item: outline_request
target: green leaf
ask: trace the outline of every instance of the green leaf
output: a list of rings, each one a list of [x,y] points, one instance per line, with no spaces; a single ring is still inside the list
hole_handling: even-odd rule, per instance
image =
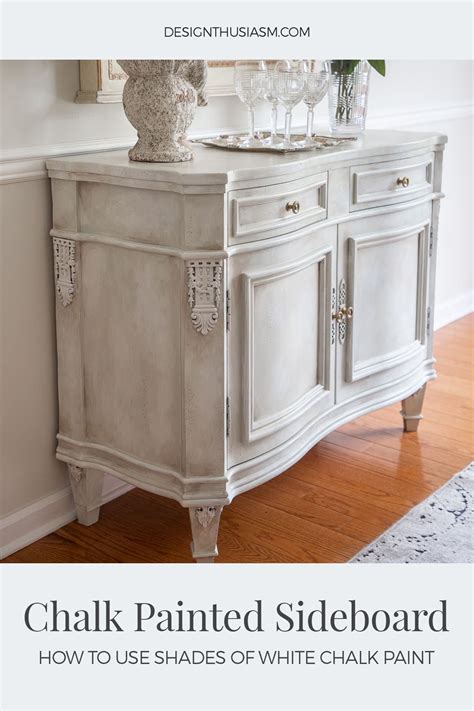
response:
[[[361,61],[358,59],[342,59],[338,60],[331,60],[331,71],[334,73],[348,75],[352,73],[357,65]]]
[[[331,60],[331,72],[340,74],[348,75],[353,72],[361,60],[357,59],[341,59],[337,60]],[[385,76],[386,72],[386,67],[385,60],[367,60],[368,62],[380,75]]]
[[[376,71],[382,76],[386,76],[386,69],[385,60],[377,60],[369,59],[368,62],[374,69]]]

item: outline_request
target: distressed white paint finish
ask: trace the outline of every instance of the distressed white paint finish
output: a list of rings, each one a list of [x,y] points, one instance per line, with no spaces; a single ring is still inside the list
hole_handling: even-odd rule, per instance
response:
[[[431,357],[430,339],[427,333],[426,315],[429,303],[428,288],[433,261],[429,256],[429,243],[432,218],[432,201],[421,202],[414,200],[405,204],[402,209],[380,215],[371,210],[361,210],[356,219],[341,224],[338,237],[339,274],[345,278],[347,289],[347,307],[353,308],[352,318],[345,321],[347,332],[344,347],[337,361],[337,389],[336,398],[339,403],[356,397],[366,391],[369,383],[373,386],[380,386],[406,376]]]
[[[291,190],[287,184],[236,191],[230,194],[230,206],[231,216],[229,244],[236,244],[287,233],[289,228],[294,229],[325,219],[327,215],[327,172],[297,181],[292,181]]]
[[[92,522],[98,510],[99,473],[109,471],[124,481],[175,499],[190,509],[194,558],[208,563],[216,556],[220,511],[234,496],[284,471],[329,431],[364,413],[401,399],[406,431],[413,431],[421,416],[421,390],[434,375],[431,332],[434,292],[434,261],[441,183],[441,156],[445,138],[436,134],[369,131],[360,142],[336,149],[290,156],[244,155],[197,147],[195,160],[179,166],[130,164],[122,152],[51,160],[48,165],[53,182],[54,210],[53,238],[76,242],[77,278],[74,300],[66,307],[57,302],[60,399],[60,429],[56,456],[69,464],[78,513],[85,523]],[[296,213],[285,208],[296,197],[301,207]],[[414,189],[403,188],[397,178],[409,177]]]
[[[69,463],[68,467],[70,482],[76,508],[78,521],[82,524],[88,526],[96,523],[99,517],[102,496],[104,473],[98,470],[85,469]]]
[[[331,386],[333,367],[330,352],[330,332],[328,328],[330,316],[331,286],[334,280],[336,263],[336,227],[318,233],[312,230],[295,245],[285,251],[288,256],[285,264],[279,261],[279,250],[268,245],[268,250],[235,258],[230,264],[231,302],[238,304],[244,299],[245,306],[240,314],[237,308],[233,310],[234,326],[231,330],[229,349],[233,420],[238,422],[243,411],[244,433],[232,428],[229,445],[229,455],[232,460],[245,442],[245,456],[253,456],[269,449],[271,436],[277,432],[279,442],[287,437],[288,427],[332,406],[334,390]],[[238,387],[242,378],[243,388]],[[253,447],[249,444],[258,441]]]
[[[357,166],[351,169],[352,186],[353,194],[351,211],[383,204],[395,204],[431,192],[432,188],[433,168],[433,155],[429,154],[411,161],[392,161],[374,166]]]
[[[420,420],[424,418],[421,413],[426,387],[426,383],[423,387],[407,398],[402,401],[402,407],[401,412],[404,422],[404,432],[417,432]]]
[[[75,254],[76,246],[73,240],[57,238],[53,238],[54,262],[56,289],[58,295],[63,306],[67,306],[71,303],[75,293],[76,271],[76,258]]]
[[[210,563],[214,562],[214,558],[218,555],[217,542],[219,525],[222,507],[213,505],[205,505],[198,507],[190,508],[189,511],[193,541],[191,547],[192,554],[197,563]]]
[[[217,321],[222,294],[221,284],[222,280],[223,264],[222,260],[197,259],[186,261],[188,279],[188,302],[191,312],[191,319],[196,330],[203,335],[207,335],[214,327]]]

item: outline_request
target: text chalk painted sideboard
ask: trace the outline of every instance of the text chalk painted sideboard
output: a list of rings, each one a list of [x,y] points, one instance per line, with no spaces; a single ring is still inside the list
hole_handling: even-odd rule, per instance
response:
[[[57,457],[68,464],[79,521],[89,526],[98,519],[103,472],[158,494],[174,498],[189,509],[193,537],[192,554],[200,562],[212,561],[217,554],[217,536],[221,509],[237,495],[285,471],[331,430],[365,413],[401,400],[405,431],[415,431],[420,420],[425,384],[435,376],[432,342],[436,247],[444,135],[370,130],[358,141],[318,152],[281,155],[228,152],[197,146],[194,160],[180,164],[131,163],[123,151],[49,160],[48,167],[52,181],[54,226],[52,230],[56,286],[60,417]]]

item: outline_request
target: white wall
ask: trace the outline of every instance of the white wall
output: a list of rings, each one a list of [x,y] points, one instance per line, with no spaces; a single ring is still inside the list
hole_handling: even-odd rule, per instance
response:
[[[6,554],[75,517],[63,465],[54,458],[57,413],[55,359],[54,302],[50,240],[50,193],[43,162],[50,155],[125,146],[135,135],[119,104],[81,105],[73,103],[79,80],[78,62],[70,61],[0,61],[1,108],[0,195],[1,221],[1,334],[0,523]],[[389,61],[386,79],[372,74],[368,127],[399,127],[446,132],[449,140],[445,156],[444,189],[447,195],[441,210],[436,316],[438,325],[460,317],[472,309],[472,62],[425,62]],[[246,127],[246,111],[236,97],[211,98],[209,106],[198,110],[192,132],[227,131]],[[107,499],[124,491],[111,477],[107,484]],[[317,112],[318,124],[327,129],[327,109],[323,105]],[[256,123],[262,126],[268,122],[268,108],[260,107]],[[295,124],[304,124],[304,109],[295,112]]]

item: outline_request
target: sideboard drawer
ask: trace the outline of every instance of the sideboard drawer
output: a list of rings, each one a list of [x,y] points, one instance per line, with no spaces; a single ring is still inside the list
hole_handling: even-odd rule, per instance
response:
[[[262,239],[291,232],[304,226],[308,226],[327,217],[327,189],[328,173],[324,172],[310,177],[268,187],[232,191],[229,196],[230,217],[229,222],[229,244],[235,244]]]
[[[432,191],[433,179],[433,153],[424,156],[374,164],[355,166],[351,167],[351,183],[352,189],[350,210],[355,211],[381,205],[389,205],[414,199]]]

